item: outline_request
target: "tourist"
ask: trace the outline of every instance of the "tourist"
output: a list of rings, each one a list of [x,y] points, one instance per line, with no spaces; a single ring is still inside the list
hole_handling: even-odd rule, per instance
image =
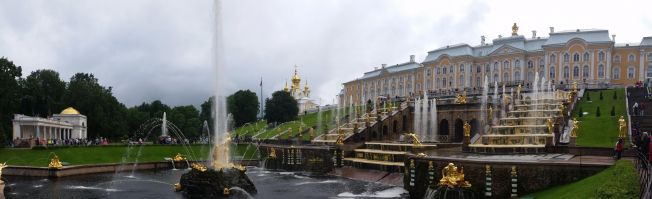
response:
[[[623,149],[623,139],[621,138],[619,138],[616,144],[615,149],[615,154],[616,152],[615,156],[616,160],[619,160],[621,158]]]
[[[638,111],[638,106],[639,106],[637,102],[636,101],[632,107],[632,112],[635,114],[633,115],[637,115]]]
[[[643,116],[644,114],[645,106],[644,102],[641,102],[640,105],[640,109],[639,107],[640,112],[639,115]]]

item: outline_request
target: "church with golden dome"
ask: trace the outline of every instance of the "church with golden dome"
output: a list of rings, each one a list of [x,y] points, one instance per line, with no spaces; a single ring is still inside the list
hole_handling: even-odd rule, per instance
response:
[[[28,116],[20,114],[15,114],[12,121],[13,127],[13,139],[22,141],[29,144],[25,146],[32,146],[40,141],[72,139],[78,138],[83,139],[87,139],[87,117],[72,107],[68,107],[60,112],[59,114],[54,114],[50,117],[46,118]]]
[[[302,89],[301,86],[301,79],[299,75],[297,70],[297,66],[295,66],[294,73],[291,78],[291,84],[289,88],[287,82],[285,83],[284,91],[289,92],[297,101],[299,108],[299,113],[301,114],[306,112],[310,112],[317,109],[317,104],[315,104],[313,100],[310,99],[310,93],[311,91],[306,80]]]

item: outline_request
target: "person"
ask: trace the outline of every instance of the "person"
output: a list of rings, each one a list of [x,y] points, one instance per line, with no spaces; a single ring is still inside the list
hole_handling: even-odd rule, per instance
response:
[[[633,115],[637,115],[638,111],[638,104],[636,101],[632,107],[632,112],[635,114]]]
[[[618,160],[622,157],[623,145],[623,139],[621,138],[619,138],[616,144],[615,149],[616,155],[615,153],[616,157],[616,160]]]
[[[640,110],[640,111],[639,115],[644,115],[645,114],[644,109],[645,111],[645,106],[644,102],[641,102],[639,110]]]

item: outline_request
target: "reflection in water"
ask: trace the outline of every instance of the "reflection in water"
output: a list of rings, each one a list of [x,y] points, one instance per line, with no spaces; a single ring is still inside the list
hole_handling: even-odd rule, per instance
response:
[[[118,198],[122,199],[131,198],[154,198],[158,199],[177,198],[183,198],[182,193],[173,191],[173,184],[177,183],[184,170],[155,170],[135,172],[133,176],[129,173],[120,173],[114,177],[114,173],[107,173],[67,177],[56,179],[50,179],[27,177],[5,176],[9,190],[5,193],[7,198]],[[248,175],[256,186],[259,192],[253,198],[284,198],[407,198],[407,193],[403,188],[383,185],[376,183],[364,182],[329,176],[312,176],[308,173],[288,172],[276,172],[252,167],[248,169]],[[249,198],[248,194],[236,189],[232,193],[233,198]]]

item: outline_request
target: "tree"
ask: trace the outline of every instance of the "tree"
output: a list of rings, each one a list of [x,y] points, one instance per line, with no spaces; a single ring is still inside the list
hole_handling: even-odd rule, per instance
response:
[[[599,98],[601,100],[603,100],[603,93],[604,92],[600,91]]]
[[[2,57],[0,59],[0,146],[4,145],[7,140],[11,140],[11,120],[14,114],[18,109],[19,99],[21,94],[20,92],[19,81],[21,80],[22,72],[22,67],[14,65],[14,63],[6,58]]]
[[[201,122],[207,121],[208,125],[210,129],[213,129],[215,115],[213,110],[213,103],[215,99],[214,95],[213,97],[210,97],[200,105],[200,109],[201,109],[199,118]]]
[[[194,106],[190,105],[184,106],[178,106],[171,109],[167,115],[167,119],[177,127],[178,127],[180,131],[184,134],[186,138],[191,139],[199,137],[200,133],[201,126],[201,122],[199,118],[199,112]],[[171,132],[170,135],[174,135]]]
[[[66,108],[63,99],[66,89],[66,83],[60,79],[58,72],[48,69],[43,69],[32,72],[24,81],[21,81],[21,86],[23,90],[23,96],[21,99],[21,113],[34,116],[46,117],[58,112]]]
[[[613,100],[617,100],[617,93],[615,89],[613,95]]]
[[[232,113],[236,128],[248,123],[256,121],[256,116],[258,112],[260,105],[256,93],[249,90],[240,90],[227,97],[227,107],[228,113]]]
[[[600,112],[600,108],[598,105],[596,112],[596,117],[600,117],[601,113]]]
[[[587,99],[585,100],[590,101],[591,101],[590,94],[592,92],[585,92],[586,94]]]
[[[272,99],[266,99],[265,106],[265,119],[269,122],[276,122],[281,123],[289,121],[296,119],[299,110],[297,105],[297,101],[291,96],[289,92],[283,91],[277,91],[272,94]]]
[[[583,110],[581,106],[578,113],[578,117],[582,117],[583,115]]]
[[[615,106],[612,106],[612,108],[610,114],[611,116],[615,116],[616,115],[615,110]]]

